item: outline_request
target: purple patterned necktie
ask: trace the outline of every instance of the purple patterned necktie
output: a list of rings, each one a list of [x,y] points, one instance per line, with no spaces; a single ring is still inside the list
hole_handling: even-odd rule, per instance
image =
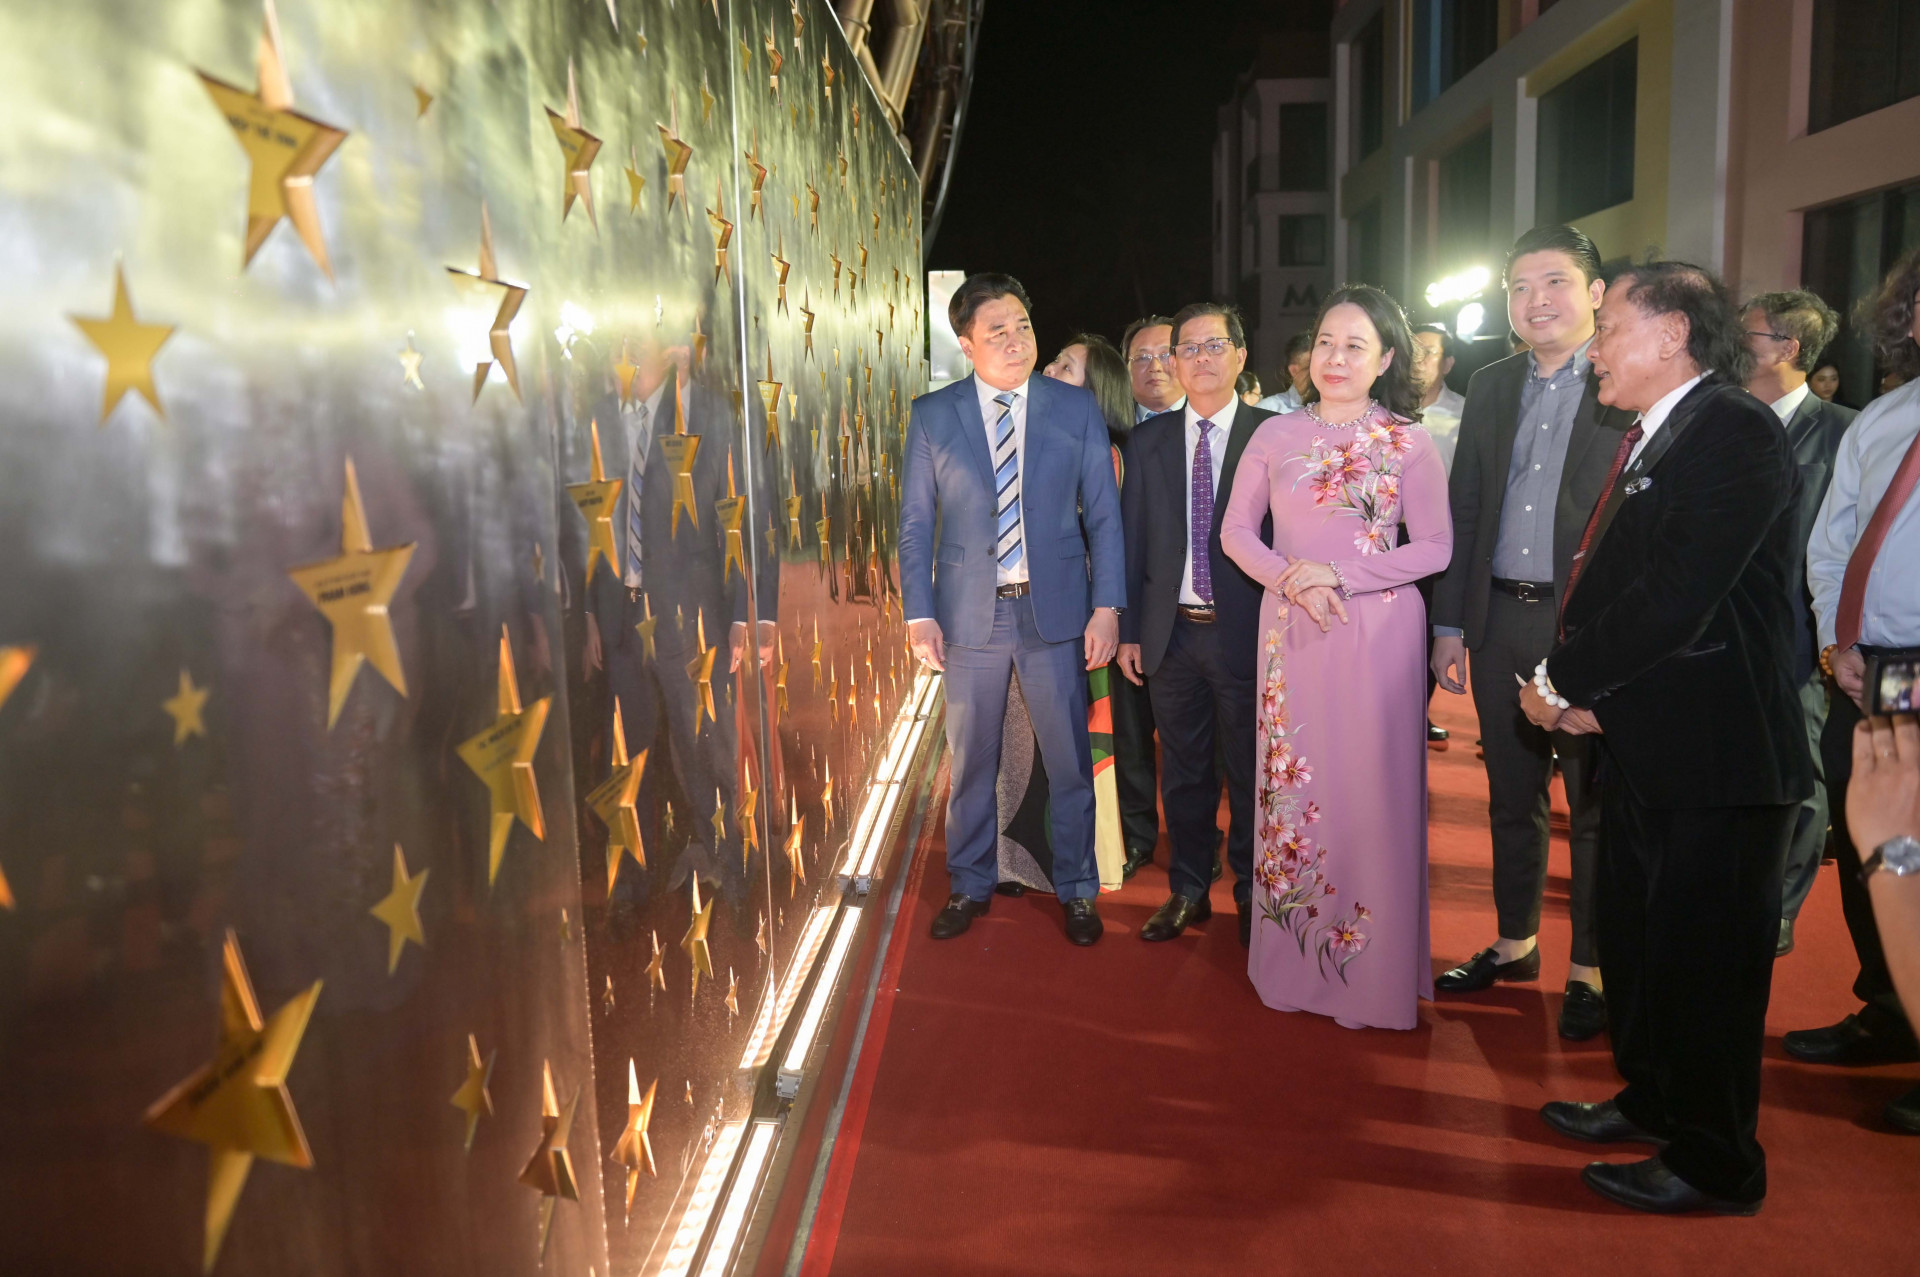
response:
[[[1214,494],[1210,437],[1212,422],[1203,419],[1198,422],[1199,436],[1194,452],[1191,489],[1190,550],[1192,561],[1192,584],[1196,596],[1209,606],[1214,601],[1208,545],[1214,511]]]

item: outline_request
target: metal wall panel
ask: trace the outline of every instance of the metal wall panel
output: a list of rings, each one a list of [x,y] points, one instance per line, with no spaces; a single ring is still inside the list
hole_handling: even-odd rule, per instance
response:
[[[86,1],[0,13],[6,302],[0,314],[0,1201],[0,1272],[192,1273],[205,1259],[211,1183],[256,1152],[213,1264],[221,1272],[528,1274],[558,1273],[660,1271],[706,1148],[756,1097],[742,1052],[817,900],[838,898],[833,873],[870,757],[909,682],[893,580],[894,481],[908,400],[922,388],[916,181],[824,3],[700,0],[280,0],[275,45],[297,116],[279,114],[258,0]],[[613,767],[615,706],[640,780],[629,797],[637,841],[609,885],[608,828],[628,825]],[[628,1209],[629,1076],[657,1089]],[[469,1034],[492,1071],[472,1140],[454,1093],[468,1080]],[[484,217],[495,278],[528,288],[512,322],[490,336],[509,289],[449,274],[481,264]],[[230,929],[265,1023],[253,1033],[222,950]],[[646,423],[638,556],[627,505],[594,479],[631,483]],[[269,1063],[280,1054],[311,1166],[283,1123]],[[561,1159],[542,1119],[546,1075],[571,1116]],[[527,718],[502,717],[502,634]],[[134,323],[171,333],[77,323],[115,317],[117,261]],[[694,148],[675,192],[661,125]],[[462,744],[499,756],[492,790],[462,757]],[[262,175],[236,139],[256,123]],[[781,384],[771,436],[761,382]],[[206,1087],[172,1090],[213,1061]]]

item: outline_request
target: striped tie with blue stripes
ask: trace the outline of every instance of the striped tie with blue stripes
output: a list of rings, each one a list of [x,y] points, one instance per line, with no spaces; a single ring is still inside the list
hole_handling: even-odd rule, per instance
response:
[[[995,427],[994,455],[997,509],[996,559],[1002,571],[1013,571],[1023,562],[1024,552],[1021,523],[1021,485],[1018,448],[1012,410],[1016,395],[1010,391],[994,396],[1001,409]]]

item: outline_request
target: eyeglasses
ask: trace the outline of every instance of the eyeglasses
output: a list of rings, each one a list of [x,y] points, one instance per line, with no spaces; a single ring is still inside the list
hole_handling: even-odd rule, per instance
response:
[[[1179,357],[1189,361],[1197,358],[1202,351],[1214,358],[1222,357],[1230,350],[1235,348],[1232,342],[1226,339],[1211,339],[1204,342],[1190,342],[1182,344],[1175,349]]]
[[[1135,371],[1144,373],[1155,364],[1170,365],[1173,360],[1173,354],[1170,350],[1156,353],[1143,353],[1134,357],[1129,361],[1130,365]]]
[[[1771,339],[1775,341],[1783,341],[1794,340],[1790,336],[1774,332],[1762,330],[1758,331],[1752,330],[1746,330],[1745,335],[1751,337],[1762,337]]]

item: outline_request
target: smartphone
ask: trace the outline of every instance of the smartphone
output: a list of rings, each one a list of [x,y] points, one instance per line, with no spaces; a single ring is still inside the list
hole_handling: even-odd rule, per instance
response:
[[[1875,656],[1867,658],[1864,683],[1865,710],[1870,715],[1880,716],[1902,713],[1914,713],[1920,706],[1920,657],[1903,653],[1897,656]]]

